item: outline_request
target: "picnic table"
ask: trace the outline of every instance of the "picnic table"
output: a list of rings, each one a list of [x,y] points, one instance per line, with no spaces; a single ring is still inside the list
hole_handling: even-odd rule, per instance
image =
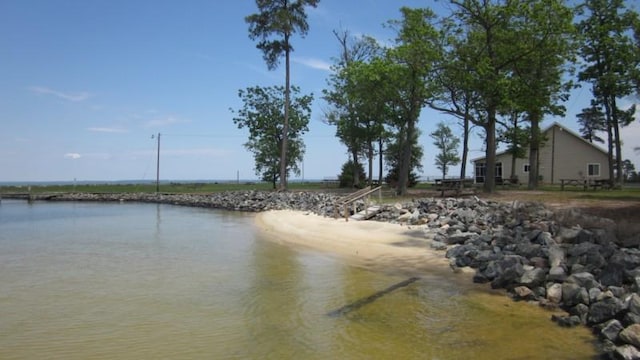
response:
[[[578,186],[582,186],[583,190],[587,191],[590,187],[591,189],[596,190],[600,188],[607,189],[611,187],[611,182],[607,179],[560,179],[561,183],[561,190],[564,190],[565,185]]]
[[[461,189],[465,187],[469,187],[473,186],[473,179],[448,178],[450,179],[435,179],[435,189],[441,191],[441,196],[444,196],[444,191],[455,191],[457,196]]]
[[[611,187],[611,182],[607,179],[591,179],[593,180],[589,181],[589,185],[593,190],[597,190],[599,188],[606,189],[610,189]]]

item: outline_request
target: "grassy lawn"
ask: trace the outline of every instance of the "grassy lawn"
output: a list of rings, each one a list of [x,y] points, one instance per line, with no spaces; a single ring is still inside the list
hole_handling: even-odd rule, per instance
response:
[[[619,190],[589,190],[585,191],[580,187],[566,187],[564,191],[560,191],[560,186],[544,186],[535,191],[528,190],[524,187],[504,187],[498,186],[496,193],[485,195],[480,188],[475,193],[480,197],[486,197],[500,199],[517,199],[525,201],[558,202],[566,202],[574,200],[582,200],[586,202],[597,202],[601,200],[631,202],[640,202],[640,186],[631,185]],[[85,185],[45,185],[31,186],[31,193],[55,193],[74,192],[97,193],[155,193],[157,184],[151,182],[146,184],[107,184]],[[263,182],[246,182],[236,183],[232,182],[216,183],[160,183],[160,193],[209,193],[227,191],[272,190],[271,184]],[[433,188],[433,184],[421,183],[410,189],[410,194],[405,197],[396,197],[388,186],[383,186],[383,196],[386,201],[399,201],[419,197],[436,197],[441,194]],[[334,185],[328,185],[322,182],[293,182],[289,184],[290,190],[301,191],[349,192],[349,189],[339,189]],[[19,193],[27,193],[30,188],[26,186],[1,186],[0,194]]]

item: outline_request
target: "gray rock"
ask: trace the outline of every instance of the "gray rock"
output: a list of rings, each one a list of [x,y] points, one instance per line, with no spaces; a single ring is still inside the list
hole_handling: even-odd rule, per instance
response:
[[[619,334],[620,340],[628,344],[635,346],[636,348],[640,347],[640,324],[632,324],[622,330]]]
[[[553,314],[551,319],[553,320],[551,321],[557,322],[560,326],[567,327],[573,327],[581,324],[581,321],[579,317],[575,315],[569,316],[561,316]]]
[[[628,308],[631,313],[638,315],[640,315],[640,296],[636,293],[631,294],[626,301],[628,304]]]
[[[589,289],[588,291],[590,302],[590,303],[594,303],[603,299],[602,296],[602,290],[596,287]]]
[[[615,355],[617,359],[626,360],[636,360],[640,359],[640,352],[637,348],[632,345],[625,345],[616,347],[615,351]]]
[[[623,318],[622,322],[624,326],[628,326],[633,324],[640,323],[640,315],[630,312],[627,312]]]
[[[551,303],[558,304],[562,301],[562,284],[558,283],[554,283],[547,287],[546,293],[546,297]]]
[[[448,237],[447,242],[449,245],[456,244],[463,244],[468,240],[474,237],[478,237],[478,234],[470,232],[457,232],[459,233],[450,234]]]
[[[533,269],[525,271],[521,277],[519,282],[520,284],[531,288],[543,284],[546,278],[546,270],[539,268],[533,268]]]
[[[567,275],[563,267],[559,266],[555,266],[550,269],[548,274],[547,277],[548,280],[554,282],[562,282],[566,280],[567,276]]]
[[[595,278],[593,274],[586,272],[581,272],[579,273],[575,273],[571,275],[567,278],[566,282],[576,284],[587,289],[587,290],[595,287],[599,287],[600,284],[598,282]]]
[[[559,246],[550,246],[548,252],[549,263],[550,267],[558,267],[565,262],[565,253],[563,249]]]
[[[625,309],[622,301],[614,297],[610,298],[607,298],[601,301],[596,302],[590,306],[587,320],[589,324],[597,324],[614,318],[617,316]]]
[[[623,329],[622,324],[618,320],[614,319],[605,323],[600,332],[600,337],[609,341],[616,342],[618,338],[619,334]]]
[[[529,288],[525,286],[518,286],[514,288],[514,292],[515,296],[517,299],[526,300],[531,300],[535,298],[533,291]]]
[[[572,244],[576,242],[579,234],[582,229],[578,227],[568,228],[565,227],[561,227],[559,231],[559,232],[555,238],[555,241],[559,243],[567,243]]]
[[[574,283],[566,282],[562,284],[562,300],[565,306],[571,307],[581,303],[584,304],[589,304],[589,298],[587,290],[579,285]]]
[[[586,324],[589,308],[587,305],[581,303],[579,304],[578,304],[572,308],[569,311],[571,315],[575,315],[579,317],[582,324]]]

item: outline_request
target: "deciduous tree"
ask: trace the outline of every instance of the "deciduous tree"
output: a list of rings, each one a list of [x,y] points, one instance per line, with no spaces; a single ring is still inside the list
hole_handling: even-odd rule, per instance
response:
[[[638,13],[626,8],[624,0],[586,0],[583,7],[586,12],[583,20],[578,23],[581,39],[580,55],[584,62],[578,80],[589,82],[592,87],[592,91],[595,103],[603,108],[606,121],[609,144],[609,178],[621,185],[623,176],[622,165],[622,155],[620,133],[620,127],[625,126],[630,118],[625,116],[618,105],[618,99],[633,94],[640,78],[640,49],[634,41],[633,32],[638,32]]]
[[[406,195],[411,166],[417,130],[416,126],[422,109],[434,92],[430,77],[435,66],[442,56],[442,46],[439,33],[433,24],[436,18],[435,14],[429,9],[413,9],[401,7],[402,19],[389,23],[397,29],[396,46],[388,51],[388,57],[395,64],[393,72],[392,85],[395,93],[392,97],[397,115],[394,119],[398,141],[402,152],[399,158],[397,194]]]
[[[300,89],[295,86],[290,87],[292,95],[289,114],[289,126],[284,126],[284,114],[285,90],[283,86],[267,87],[256,86],[237,92],[244,104],[240,110],[231,110],[236,116],[232,119],[239,129],[247,128],[249,132],[249,139],[244,145],[247,150],[251,151],[254,155],[256,173],[264,181],[272,182],[274,189],[278,180],[280,180],[281,145],[286,139],[289,144],[285,165],[286,173],[292,172],[299,174],[300,170],[298,163],[302,161],[305,149],[302,136],[308,129],[308,125],[311,114],[311,104],[313,100],[313,95],[299,95]]]
[[[451,129],[442,122],[439,122],[436,130],[430,134],[431,138],[434,140],[433,144],[439,149],[439,153],[436,154],[435,161],[436,167],[442,171],[442,179],[446,178],[449,166],[456,165],[461,161],[458,155],[459,138],[453,135]]]

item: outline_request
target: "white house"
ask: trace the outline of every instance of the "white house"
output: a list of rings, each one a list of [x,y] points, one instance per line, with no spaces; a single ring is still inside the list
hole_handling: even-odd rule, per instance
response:
[[[553,124],[542,131],[543,142],[539,150],[538,163],[539,167],[538,172],[542,183],[558,184],[564,179],[589,180],[609,180],[608,167],[608,155],[606,151],[584,139],[579,135],[557,123]],[[507,179],[511,176],[512,160],[512,155],[506,152],[498,152],[496,156],[496,180],[499,184],[503,178]],[[515,175],[520,183],[527,184],[529,176],[529,153],[527,149],[526,158],[517,158],[515,162]],[[474,164],[476,183],[483,183],[486,175],[486,161],[484,157],[471,160]]]

